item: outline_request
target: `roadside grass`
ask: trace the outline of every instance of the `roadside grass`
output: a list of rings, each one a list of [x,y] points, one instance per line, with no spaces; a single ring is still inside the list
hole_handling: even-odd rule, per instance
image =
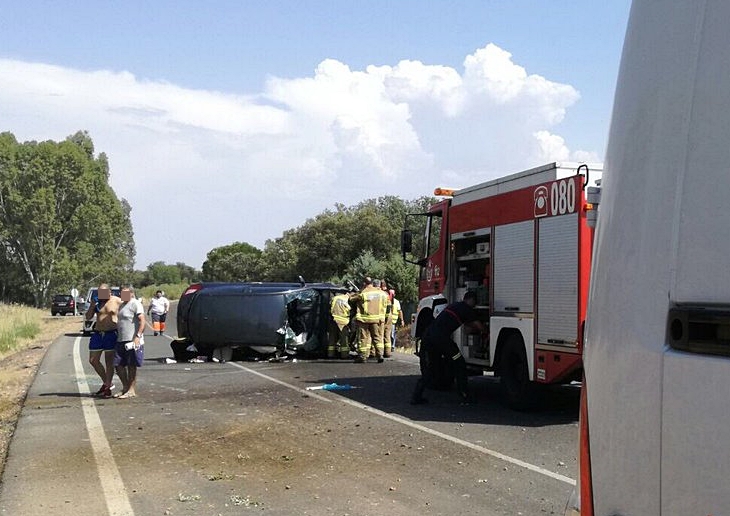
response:
[[[37,337],[41,330],[41,322],[43,317],[48,315],[45,311],[25,306],[19,305],[0,304],[0,356],[13,352],[21,347],[26,343]]]

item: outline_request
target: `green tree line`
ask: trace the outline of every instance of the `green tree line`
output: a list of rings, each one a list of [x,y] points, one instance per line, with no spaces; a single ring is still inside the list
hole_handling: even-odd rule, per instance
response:
[[[366,276],[384,279],[397,290],[400,299],[411,302],[417,300],[417,268],[404,262],[400,254],[400,236],[407,213],[424,212],[436,199],[426,196],[408,202],[392,195],[378,198],[366,200],[349,207],[339,204],[308,220],[299,227],[285,231],[281,237],[266,241],[263,251],[243,241],[210,250],[202,268],[202,279],[206,281],[296,281],[300,275],[308,282],[328,281],[341,284],[350,279],[358,284]]]
[[[144,271],[134,271],[135,245],[130,215],[132,208],[125,199],[119,199],[109,183],[109,164],[105,153],[95,154],[93,141],[87,132],[80,131],[60,142],[47,141],[19,143],[11,132],[0,133],[0,300],[44,306],[53,294],[68,291],[70,285],[78,287],[83,295],[86,289],[103,281],[117,285],[130,283],[136,286],[188,284],[199,281],[297,281],[300,276],[310,283],[326,281],[341,284],[349,280],[359,283],[364,276],[383,278],[398,291],[401,301],[416,301],[417,269],[400,258],[400,234],[406,214],[424,211],[435,200],[429,196],[407,202],[393,195],[365,200],[353,206],[338,204],[266,243],[262,250],[242,241],[210,250],[201,272],[183,263],[167,264],[161,261],[150,263]]]

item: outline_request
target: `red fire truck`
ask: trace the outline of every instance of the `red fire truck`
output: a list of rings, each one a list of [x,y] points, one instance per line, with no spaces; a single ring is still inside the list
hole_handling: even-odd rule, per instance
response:
[[[467,334],[463,327],[452,335],[471,369],[490,370],[499,376],[505,402],[516,408],[526,408],[534,404],[534,383],[549,384],[579,379],[582,368],[582,346],[593,236],[588,220],[594,212],[594,204],[588,202],[588,189],[600,183],[602,166],[572,163],[552,163],[460,190],[435,189],[435,196],[446,196],[426,213],[408,215],[402,237],[403,258],[420,266],[418,311],[413,316],[412,335],[417,341],[431,322],[449,302],[461,300],[468,290],[476,291],[478,311],[489,332],[483,335]],[[425,234],[421,256],[415,255],[413,227],[418,217],[425,217]]]

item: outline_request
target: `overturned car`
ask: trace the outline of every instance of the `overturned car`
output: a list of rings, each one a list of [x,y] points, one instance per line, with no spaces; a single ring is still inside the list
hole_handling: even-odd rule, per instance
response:
[[[349,289],[329,283],[203,283],[191,284],[180,298],[177,310],[177,329],[178,339],[171,344],[176,360],[183,360],[193,356],[205,356],[209,359],[230,360],[235,351],[245,354],[280,355],[304,352],[315,355],[322,354],[326,351],[330,301],[333,296]]]

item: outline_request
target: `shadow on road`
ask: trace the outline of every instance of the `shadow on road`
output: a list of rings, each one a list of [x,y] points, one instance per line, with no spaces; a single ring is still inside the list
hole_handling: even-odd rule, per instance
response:
[[[47,397],[52,396],[62,398],[89,398],[89,397],[93,398],[92,394],[88,393],[82,394],[78,392],[49,392],[47,393],[40,393],[38,397]],[[101,397],[97,399],[102,399]]]
[[[354,387],[349,390],[333,391],[333,393],[386,412],[399,415],[415,421],[435,421],[533,427],[570,424],[578,422],[580,388],[575,386],[550,386],[541,390],[541,402],[536,409],[530,412],[517,412],[500,404],[499,380],[489,376],[469,377],[469,386],[477,402],[472,405],[462,405],[455,389],[448,391],[426,390],[425,396],[430,402],[422,405],[410,405],[410,398],[419,375],[395,376],[349,377],[327,378],[321,380],[321,384],[335,382],[341,385],[348,384]]]
[[[352,361],[307,359],[298,358],[299,365],[310,365],[318,368],[332,366],[334,375],[325,377],[321,368],[315,375],[308,375],[306,370],[291,369],[294,381],[309,377],[303,382],[311,387],[335,382],[339,384],[352,386],[351,390],[331,391],[331,393],[388,413],[401,416],[414,421],[431,421],[533,427],[573,424],[578,422],[580,388],[576,386],[549,386],[542,389],[541,400],[536,409],[530,412],[520,412],[509,409],[500,403],[501,397],[499,379],[489,376],[469,376],[470,389],[477,402],[472,405],[462,405],[454,387],[449,391],[426,390],[425,395],[430,403],[422,405],[410,405],[410,399],[419,375],[407,374],[394,374],[383,366],[372,361],[366,364],[352,364]],[[163,364],[168,357],[157,353],[144,358],[146,364]],[[243,362],[253,363],[270,362],[265,360],[250,359]],[[188,366],[186,362],[177,362],[178,366]],[[285,360],[290,366],[295,366],[294,362]]]

